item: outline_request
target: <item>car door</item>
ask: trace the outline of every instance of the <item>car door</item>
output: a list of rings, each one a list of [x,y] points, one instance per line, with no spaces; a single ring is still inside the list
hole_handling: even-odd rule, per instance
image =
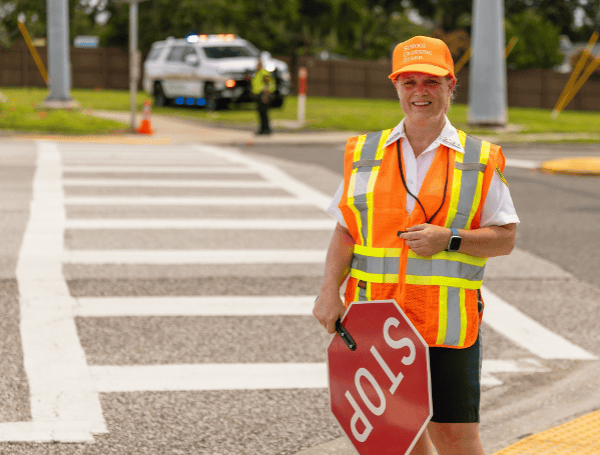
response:
[[[186,49],[187,45],[174,45],[170,50],[165,60],[165,66],[164,70],[165,76],[163,87],[166,96],[170,98],[174,98],[182,96],[186,96],[184,89],[184,81],[186,77],[189,77],[189,66],[184,64],[183,59],[183,55]]]
[[[182,81],[183,85],[183,89],[185,96],[193,98],[199,98],[201,93],[201,86],[198,74],[199,74],[201,62],[198,54],[194,46],[189,45],[183,50],[182,61],[186,68],[187,77]]]

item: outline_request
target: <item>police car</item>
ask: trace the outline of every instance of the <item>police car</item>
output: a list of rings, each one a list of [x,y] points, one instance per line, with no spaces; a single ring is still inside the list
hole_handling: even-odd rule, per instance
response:
[[[251,89],[251,80],[256,70],[257,58],[261,59],[264,67],[274,75],[277,86],[271,105],[275,107],[281,107],[285,98],[290,92],[290,73],[286,63],[272,58],[268,52],[261,52],[251,43],[232,34],[219,35],[192,35],[183,40],[170,37],[165,40],[154,43],[144,63],[144,74],[143,85],[146,92],[154,96],[156,106],[177,105],[199,105],[211,110],[225,107],[231,102],[240,103],[254,101]]]

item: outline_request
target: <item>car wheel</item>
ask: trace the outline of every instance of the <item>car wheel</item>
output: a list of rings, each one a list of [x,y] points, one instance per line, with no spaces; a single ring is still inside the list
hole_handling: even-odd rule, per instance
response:
[[[205,97],[205,106],[207,111],[216,111],[218,108],[218,102],[217,95],[216,93],[211,91],[212,92],[207,93]]]
[[[162,85],[158,82],[157,82],[154,87],[155,106],[166,106],[170,105],[172,100],[166,97],[162,88]]]

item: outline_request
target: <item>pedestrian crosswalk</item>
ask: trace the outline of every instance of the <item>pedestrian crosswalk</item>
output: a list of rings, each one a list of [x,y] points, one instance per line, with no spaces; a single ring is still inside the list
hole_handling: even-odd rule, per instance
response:
[[[324,352],[316,354],[324,361],[250,362],[243,358],[229,359],[221,363],[187,363],[119,365],[100,365],[88,363],[76,324],[76,318],[113,318],[310,317],[315,295],[291,295],[287,292],[246,295],[134,295],[110,295],[111,289],[103,289],[102,295],[72,296],[63,274],[66,267],[72,267],[71,275],[90,266],[135,268],[151,266],[164,267],[164,271],[174,266],[241,266],[252,269],[262,265],[276,270],[287,264],[323,268],[327,245],[323,237],[313,237],[320,231],[331,232],[335,223],[325,212],[331,198],[273,165],[245,155],[235,149],[198,145],[181,146],[176,152],[165,147],[132,147],[39,142],[30,219],[22,246],[17,273],[20,291],[23,353],[31,396],[32,423],[0,423],[0,441],[29,441],[92,442],[95,435],[109,431],[100,402],[100,393],[183,391],[300,389],[326,389],[327,378]],[[485,321],[494,320],[490,327],[530,352],[531,356],[517,359],[483,359],[482,385],[491,387],[503,384],[497,373],[531,374],[549,369],[540,359],[569,359],[592,360],[596,357],[530,319],[489,291],[483,293],[490,302]],[[258,231],[273,248],[257,248],[252,243],[237,249],[208,242],[207,248],[170,248],[168,242],[114,249],[95,244],[71,250],[64,234],[102,231],[109,237],[122,235],[122,231],[154,230],[169,238],[178,238],[184,230],[198,230],[207,234],[226,230],[242,236],[245,231]],[[105,189],[152,188],[153,195],[102,194]],[[205,210],[213,216],[172,216],[167,212],[175,207],[184,211]],[[300,248],[293,240],[296,233],[313,238],[313,248]],[[205,189],[236,190],[236,195],[202,195]],[[162,196],[159,190],[174,188],[190,190],[179,196]],[[285,194],[280,196],[252,195],[254,189],[264,189]],[[279,242],[273,232],[290,233],[289,241]],[[291,217],[286,214],[298,208],[308,215]],[[261,217],[263,209],[275,211],[277,216]],[[68,214],[84,208],[88,211],[86,216]],[[71,193],[81,188],[92,189],[85,195]]]

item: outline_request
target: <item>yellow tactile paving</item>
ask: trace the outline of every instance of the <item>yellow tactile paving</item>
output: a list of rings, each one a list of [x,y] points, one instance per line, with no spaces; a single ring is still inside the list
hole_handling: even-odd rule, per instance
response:
[[[498,452],[494,455],[600,455],[600,411],[596,411],[559,426],[529,437]]]
[[[542,164],[541,169],[548,172],[587,175],[600,175],[600,157],[573,157],[571,158],[567,158],[547,161]]]

